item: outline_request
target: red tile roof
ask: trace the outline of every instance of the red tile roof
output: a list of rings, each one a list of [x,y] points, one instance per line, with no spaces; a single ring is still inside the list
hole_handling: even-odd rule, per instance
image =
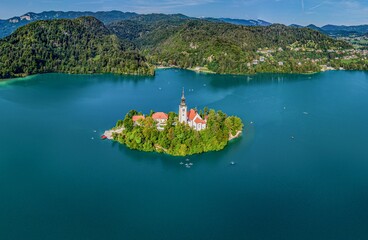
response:
[[[198,124],[200,124],[198,123],[204,124],[207,122],[199,117],[198,117],[193,121]]]
[[[157,112],[153,114],[152,117],[154,120],[165,119],[167,120],[168,119],[168,115],[166,113],[162,112]]]
[[[132,118],[133,122],[135,122],[141,119],[145,119],[146,118],[142,115],[134,115]]]
[[[194,109],[190,109],[190,111],[188,113],[188,119],[191,121],[194,119],[197,113]]]

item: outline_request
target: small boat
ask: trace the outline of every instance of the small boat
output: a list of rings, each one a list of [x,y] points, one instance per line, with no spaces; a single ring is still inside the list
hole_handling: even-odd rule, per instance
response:
[[[190,166],[194,165],[192,164],[194,163],[189,163]]]
[[[104,135],[102,135],[101,138],[103,140],[107,139],[108,138]]]
[[[181,162],[180,161],[180,165],[183,165],[185,163]]]
[[[293,136],[291,136],[291,139],[295,139],[295,137]]]
[[[190,168],[189,164],[188,166],[187,164],[186,168]]]
[[[92,137],[91,140],[94,140],[94,137]]]
[[[92,131],[96,133],[97,131],[96,130]]]
[[[236,163],[232,161],[233,162],[230,162],[231,165],[235,165]]]

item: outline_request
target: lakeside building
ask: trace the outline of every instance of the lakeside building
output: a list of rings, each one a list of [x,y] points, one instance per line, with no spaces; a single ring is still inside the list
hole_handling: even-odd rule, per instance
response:
[[[139,120],[144,120],[145,118],[145,116],[143,115],[135,115],[132,117],[133,125],[136,126],[140,126],[140,124]]]
[[[142,119],[143,121],[145,118],[145,116],[143,115],[136,115],[132,117],[133,122],[137,122],[137,121]]]
[[[153,121],[154,119],[157,123],[161,124],[165,124],[167,122],[168,118],[168,114],[167,114],[163,112],[157,112],[152,115]]]

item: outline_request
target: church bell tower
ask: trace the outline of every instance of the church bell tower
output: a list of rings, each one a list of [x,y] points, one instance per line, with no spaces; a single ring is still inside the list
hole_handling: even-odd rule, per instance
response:
[[[187,123],[187,107],[184,94],[184,89],[183,87],[182,93],[181,102],[179,106],[179,113],[178,111],[179,121],[181,123]]]

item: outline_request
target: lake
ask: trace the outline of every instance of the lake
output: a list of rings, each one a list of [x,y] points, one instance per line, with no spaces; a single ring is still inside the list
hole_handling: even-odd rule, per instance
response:
[[[156,240],[191,239],[211,240],[238,239],[262,240],[277,239],[321,239],[325,240],[368,239],[368,72],[333,71],[312,75],[285,75],[265,74],[253,76],[207,75],[181,70],[168,69],[158,71],[155,77],[129,77],[110,75],[82,75],[48,74],[0,83],[0,239],[97,239],[152,239]],[[186,158],[134,151],[113,142],[98,139],[105,129],[109,129],[132,108],[149,114],[150,109],[157,111],[177,111],[183,86],[186,90],[186,99],[189,107],[211,107],[241,117],[246,127],[242,137],[231,142],[225,150],[188,157],[193,164],[189,170],[179,163]]]

